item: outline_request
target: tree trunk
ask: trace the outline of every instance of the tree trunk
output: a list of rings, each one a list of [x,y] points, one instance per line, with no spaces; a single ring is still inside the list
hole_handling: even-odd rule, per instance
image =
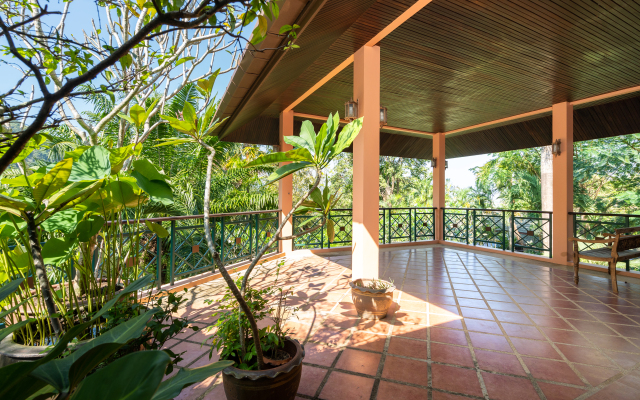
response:
[[[50,283],[46,274],[45,266],[42,258],[41,249],[37,233],[37,228],[33,219],[33,213],[27,213],[27,222],[30,248],[35,268],[36,276],[38,282],[45,306],[46,306],[50,321],[55,334],[59,337],[62,331],[61,325],[59,319],[52,316],[57,312],[56,310],[52,295]]]

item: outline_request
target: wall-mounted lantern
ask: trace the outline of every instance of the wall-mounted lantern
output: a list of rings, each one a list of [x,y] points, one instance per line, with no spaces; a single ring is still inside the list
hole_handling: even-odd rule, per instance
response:
[[[552,143],[552,147],[551,151],[553,155],[557,156],[561,154],[561,141],[562,140],[558,139]]]
[[[432,158],[431,163],[432,168],[436,168],[437,164],[437,158]],[[448,160],[445,160],[445,169],[448,169]]]
[[[352,121],[358,118],[358,102],[351,99],[351,100],[345,103],[345,115],[344,119],[348,121]]]
[[[380,107],[380,125],[381,129],[382,127],[387,125],[387,108],[385,107]]]

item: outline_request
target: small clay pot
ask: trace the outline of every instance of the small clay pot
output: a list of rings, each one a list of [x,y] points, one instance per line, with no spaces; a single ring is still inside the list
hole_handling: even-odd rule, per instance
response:
[[[365,287],[372,280],[364,279],[360,279],[350,282],[353,303],[359,316],[365,319],[384,319],[387,315],[389,309],[393,302],[393,293],[395,286],[388,282],[391,286],[386,289],[372,289]]]
[[[264,370],[242,370],[232,366],[225,368],[222,372],[224,390],[227,400],[295,400],[300,381],[302,369],[302,361],[305,355],[303,346],[296,340],[287,337],[285,343],[284,350],[292,356],[291,360],[284,364],[276,367]]]

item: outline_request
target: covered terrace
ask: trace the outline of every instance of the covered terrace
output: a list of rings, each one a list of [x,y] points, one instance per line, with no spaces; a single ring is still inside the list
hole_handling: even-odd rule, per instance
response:
[[[282,138],[297,134],[302,119],[321,123],[330,112],[341,111],[352,98],[365,125],[353,145],[353,210],[336,210],[336,239],[330,243],[323,233],[297,242],[282,242],[277,256],[287,255],[287,274],[301,308],[300,319],[290,321],[291,333],[306,343],[307,353],[298,397],[306,399],[539,399],[640,399],[640,289],[632,271],[621,271],[619,293],[614,294],[605,268],[590,264],[578,286],[573,281],[571,236],[589,237],[599,229],[639,224],[635,216],[592,217],[573,213],[573,142],[640,132],[640,4],[634,1],[551,1],[340,0],[284,0],[279,18],[269,27],[269,37],[256,49],[248,48],[222,99],[217,118],[228,118],[218,133],[224,140],[287,147]],[[556,143],[552,164],[551,205],[545,210],[453,210],[445,202],[445,159],[549,145]],[[433,167],[433,206],[398,210],[379,208],[379,155],[430,159]],[[394,314],[376,323],[358,319],[351,306],[348,280],[361,277],[393,278],[398,288]],[[217,282],[191,281],[193,300],[181,312],[197,323],[211,322],[211,310],[203,300],[221,296]],[[204,332],[181,336],[171,349],[189,352],[183,366],[205,362]],[[185,398],[216,399],[225,396],[217,377],[190,389]],[[283,25],[299,24],[298,49],[284,52],[269,50],[283,44],[277,30]],[[292,179],[280,182],[280,219],[292,208]],[[380,122],[381,106],[387,109],[386,125]],[[296,231],[294,219],[283,234]],[[262,271],[266,285],[269,279],[266,265]]]

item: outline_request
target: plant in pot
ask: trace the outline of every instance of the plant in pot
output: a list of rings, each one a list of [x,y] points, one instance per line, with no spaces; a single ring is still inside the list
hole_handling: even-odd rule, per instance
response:
[[[391,282],[375,279],[357,279],[350,282],[353,303],[359,316],[366,319],[384,319],[387,315],[389,309],[393,303],[393,294],[395,287],[392,280]]]
[[[298,171],[309,168],[315,172],[315,181],[306,192],[293,206],[291,211],[284,217],[272,236],[253,258],[240,281],[236,282],[225,268],[212,238],[210,222],[210,186],[215,150],[210,144],[212,134],[222,121],[214,121],[215,105],[207,94],[201,117],[190,103],[185,103],[181,117],[162,116],[175,130],[189,136],[167,139],[167,143],[195,142],[207,150],[207,172],[204,196],[204,218],[206,241],[216,267],[221,274],[238,307],[235,318],[224,318],[225,323],[217,327],[219,335],[215,343],[222,348],[222,358],[233,360],[236,364],[223,370],[224,389],[228,399],[294,399],[299,384],[304,354],[303,348],[295,339],[274,337],[277,328],[270,330],[259,330],[257,322],[263,315],[264,307],[257,307],[252,299],[257,295],[249,285],[251,273],[266,252],[279,240],[289,240],[326,227],[328,236],[334,235],[333,222],[327,217],[339,198],[338,193],[330,194],[328,184],[323,189],[319,188],[325,169],[333,159],[351,144],[362,127],[362,118],[353,121],[346,125],[338,135],[340,121],[337,113],[330,116],[317,133],[311,121],[303,121],[300,136],[285,136],[285,142],[293,146],[293,150],[264,155],[246,164],[247,168],[269,164],[284,163],[266,179],[268,185]],[[281,233],[285,225],[294,213],[314,215],[317,224],[291,236],[283,237]],[[287,353],[292,358],[283,364],[277,365],[265,358],[265,349],[274,354],[274,347]],[[237,335],[227,335],[236,328]]]
[[[153,308],[116,326],[108,332],[81,346],[69,349],[71,341],[109,312],[122,300],[147,287],[153,281],[150,275],[133,282],[107,302],[88,320],[69,329],[43,357],[37,360],[19,362],[0,368],[0,398],[16,400],[37,399],[78,400],[82,399],[105,400],[133,399],[140,400],[170,400],[179,395],[183,388],[212,376],[232,363],[228,360],[193,369],[183,368],[170,378],[166,379],[165,374],[171,363],[171,356],[165,351],[154,349],[130,353],[109,363],[109,358],[128,345],[144,336],[154,315],[161,310]],[[24,281],[20,278],[9,282],[0,288],[0,302],[6,300],[11,293],[15,292]],[[0,330],[0,341],[27,324],[30,320],[26,320]],[[12,308],[0,313],[0,317],[16,310]],[[107,363],[102,369],[98,367]]]
[[[1,181],[10,189],[0,193],[0,284],[20,278],[25,282],[1,303],[2,308],[16,308],[2,318],[1,322],[9,327],[30,320],[0,343],[0,365],[22,359],[41,359],[45,351],[69,330],[91,318],[101,305],[113,298],[117,292],[144,273],[139,263],[126,263],[127,259],[136,259],[140,250],[141,228],[135,223],[119,224],[121,220],[133,215],[139,218],[140,206],[151,199],[162,202],[171,202],[171,189],[160,172],[148,161],[140,159],[133,162],[133,168],[126,172],[122,170],[125,162],[140,154],[141,144],[112,149],[100,146],[82,146],[65,153],[63,160],[32,170],[20,159],[22,175]],[[102,318],[80,335],[79,339],[95,337],[106,329]],[[160,235],[164,235],[160,226],[149,226]],[[36,144],[27,148],[28,153],[37,149],[39,140]],[[143,310],[136,310],[129,317],[140,315]],[[131,301],[134,305],[138,300],[136,294]]]

